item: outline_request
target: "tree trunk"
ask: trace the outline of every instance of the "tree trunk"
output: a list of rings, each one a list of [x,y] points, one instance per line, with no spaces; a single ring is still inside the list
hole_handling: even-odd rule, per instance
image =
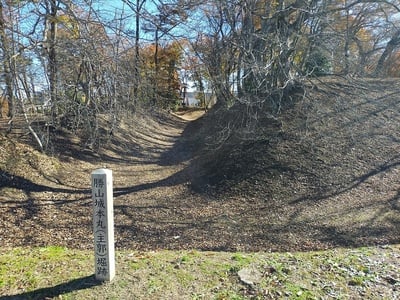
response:
[[[378,77],[383,75],[384,65],[384,64],[386,60],[392,53],[400,43],[400,29],[395,32],[391,38],[391,39],[387,44],[385,49],[378,61],[377,65],[374,72],[374,77]]]
[[[141,0],[137,0],[136,3],[135,27],[135,56],[134,77],[133,98],[133,106],[135,107],[136,98],[138,97],[138,88],[140,81],[139,77],[140,75],[139,66],[140,54],[139,50],[140,44],[139,46],[140,38],[140,15],[141,3],[140,5]],[[144,1],[141,2],[144,3]]]
[[[15,112],[14,103],[13,86],[13,82],[11,66],[11,60],[10,47],[6,33],[5,25],[5,21],[3,13],[3,4],[0,0],[0,38],[3,55],[4,56],[3,63],[3,67],[5,79],[5,89],[6,101],[8,101],[8,117],[12,120]]]
[[[58,10],[56,0],[49,0],[49,5],[50,5],[46,22],[45,37],[48,47],[48,68],[49,84],[51,104],[51,111],[52,119],[57,127],[58,121],[57,122],[58,115],[57,90],[57,55],[56,51],[57,31],[57,24],[56,19]]]

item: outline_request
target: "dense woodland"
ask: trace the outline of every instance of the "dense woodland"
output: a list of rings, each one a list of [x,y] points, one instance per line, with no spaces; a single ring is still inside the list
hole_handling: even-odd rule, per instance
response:
[[[260,114],[274,115],[280,113],[294,97],[302,95],[302,87],[308,79],[326,75],[369,77],[400,77],[400,3],[396,0],[289,0],[285,1],[265,0],[124,0],[112,1],[90,0],[4,0],[0,2],[1,80],[1,117],[8,120],[9,131],[13,130],[13,119],[23,117],[37,144],[42,150],[48,149],[54,130],[65,129],[85,136],[88,145],[96,146],[99,139],[98,115],[108,119],[107,133],[111,134],[123,114],[146,108],[177,109],[182,102],[185,84],[196,89],[200,106],[207,107],[206,93],[212,93],[219,109],[241,108],[240,127],[252,126]],[[41,126],[33,126],[34,121],[41,121]]]

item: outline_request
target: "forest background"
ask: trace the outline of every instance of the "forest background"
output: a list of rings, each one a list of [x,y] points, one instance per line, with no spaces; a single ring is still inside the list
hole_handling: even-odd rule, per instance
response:
[[[394,299],[399,296],[399,216],[400,200],[399,119],[399,70],[400,30],[399,1],[393,0],[198,1],[135,1],[2,0],[0,4],[0,84],[2,88],[0,128],[0,243],[0,293],[5,299],[65,297],[85,300],[104,292],[106,297],[147,299],[151,298],[192,299],[309,299],[325,297],[342,298]],[[118,274],[112,285],[99,285],[92,278],[92,212],[88,175],[94,169],[105,166],[113,170],[115,222]],[[191,122],[180,119],[200,111],[180,109],[189,90],[194,90],[201,109],[210,111],[201,118]],[[259,272],[258,282],[250,285],[239,275],[248,267]]]
[[[85,138],[87,146],[94,149],[100,145],[98,114],[108,119],[107,131],[110,135],[124,112],[134,112],[140,108],[158,108],[175,110],[184,102],[186,89],[195,90],[199,105],[207,109],[212,98],[223,110],[241,106],[238,122],[221,135],[221,143],[236,129],[248,135],[262,114],[273,118],[297,97],[302,97],[302,88],[308,78],[332,74],[365,77],[400,76],[400,6],[396,0],[369,1],[363,0],[302,0],[284,1],[252,0],[223,0],[219,1],[189,0],[160,1],[156,0],[84,1],[33,0],[29,1],[0,1],[1,85],[3,89],[2,104],[2,117],[8,118],[9,131],[16,116],[23,117],[39,148],[51,152],[53,129],[66,129],[79,134]]]

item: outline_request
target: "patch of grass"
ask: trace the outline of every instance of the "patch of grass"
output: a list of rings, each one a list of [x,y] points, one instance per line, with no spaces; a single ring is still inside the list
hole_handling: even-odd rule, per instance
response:
[[[223,291],[217,292],[219,293],[215,296],[214,300],[224,300],[228,299],[233,300],[245,300],[245,297],[241,295],[239,295],[235,292],[234,291],[225,290]]]
[[[312,292],[303,286],[292,283],[287,283],[289,284],[285,285],[285,290],[284,294],[287,298],[291,299],[306,300],[312,299],[316,299]]]
[[[89,253],[85,253],[60,247],[51,246],[44,248],[16,248],[9,250],[2,250],[0,253],[0,294],[9,293],[20,291],[28,292],[47,285],[60,283],[86,275],[88,275],[88,271],[87,267],[90,263],[88,259],[93,260],[93,256]]]
[[[0,249],[0,295],[15,295],[29,299],[98,299],[99,295],[108,299],[225,299],[229,300],[254,299],[319,299],[323,298],[352,299],[368,296],[367,299],[392,299],[400,296],[400,283],[398,275],[400,271],[400,249],[399,244],[387,247],[374,247],[354,249],[335,249],[326,251],[293,253],[242,253],[183,251],[162,251],[141,253],[123,251],[117,252],[116,262],[117,274],[114,280],[108,283],[95,283],[92,278],[94,266],[93,254],[89,251],[81,251],[58,247]],[[242,269],[250,266],[258,270],[262,275],[261,281],[256,284],[247,284],[241,281],[238,272]]]

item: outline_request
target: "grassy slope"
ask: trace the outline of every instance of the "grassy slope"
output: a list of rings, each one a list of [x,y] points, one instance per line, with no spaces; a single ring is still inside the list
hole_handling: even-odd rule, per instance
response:
[[[4,299],[233,299],[358,299],[395,299],[400,296],[400,246],[393,245],[384,247],[368,247],[356,249],[337,249],[319,252],[287,253],[238,253],[189,251],[125,252],[117,252],[117,275],[111,283],[100,284],[93,279],[93,256],[91,252],[65,249],[61,247],[0,249],[0,295],[4,295]],[[259,275],[256,283],[251,285],[241,282],[238,273],[244,269],[249,269]]]

